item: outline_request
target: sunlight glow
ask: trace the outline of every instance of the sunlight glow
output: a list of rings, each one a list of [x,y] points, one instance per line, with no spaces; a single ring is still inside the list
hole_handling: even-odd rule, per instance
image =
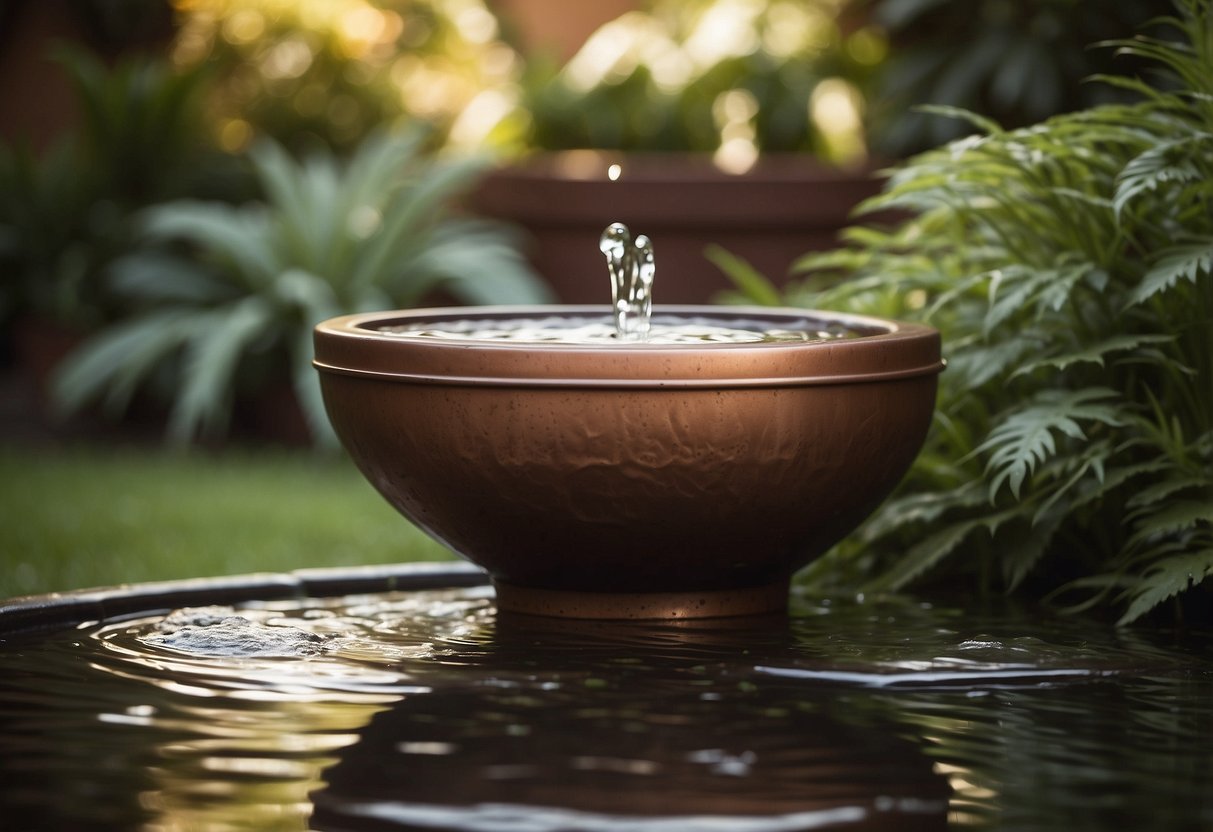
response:
[[[861,112],[863,104],[862,95],[852,84],[840,78],[828,78],[819,83],[814,90],[809,104],[811,117],[815,125],[820,132],[832,158],[844,163],[862,159],[867,153]]]

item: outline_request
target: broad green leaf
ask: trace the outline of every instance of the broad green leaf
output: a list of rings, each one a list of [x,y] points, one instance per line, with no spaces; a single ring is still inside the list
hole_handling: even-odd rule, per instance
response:
[[[236,295],[236,287],[216,277],[213,271],[196,262],[177,255],[153,249],[137,251],[116,261],[110,268],[110,284],[113,290],[138,305],[171,303],[194,304],[209,304],[230,300]]]
[[[275,319],[274,310],[261,296],[252,295],[228,308],[217,309],[191,320],[191,336],[187,347],[181,388],[174,402],[168,426],[168,435],[171,441],[181,444],[188,442],[200,431],[208,435],[219,435],[225,430],[238,362],[253,341],[264,337],[266,326]]]
[[[218,265],[228,269],[236,284],[254,289],[265,284],[277,274],[279,267],[269,241],[269,222],[266,212],[260,207],[233,208],[222,204],[191,201],[177,201],[150,209],[144,216],[144,228],[151,237],[160,240],[181,239],[194,244],[219,260]]]
[[[112,326],[83,344],[58,367],[52,380],[52,396],[58,411],[65,414],[73,413],[89,402],[104,397],[108,408],[115,411],[124,410],[137,386],[157,364],[176,352],[188,336],[189,330],[186,324],[193,316],[189,310],[167,309]]]
[[[314,356],[312,334],[310,330],[301,330],[296,333],[292,351],[292,380],[295,393],[313,441],[326,450],[335,450],[340,444],[328,418],[321,390],[319,376],[312,364]]]
[[[429,169],[426,174],[411,185],[398,191],[385,206],[379,228],[360,250],[354,261],[350,281],[356,285],[380,284],[397,278],[401,272],[397,265],[407,259],[406,252],[410,247],[415,247],[426,229],[436,224],[439,211],[473,181],[485,168],[484,159],[469,157]]]
[[[552,300],[552,294],[534,275],[529,266],[499,227],[472,220],[453,220],[433,234],[424,252],[412,262],[407,281],[394,291],[411,300],[430,286],[439,282],[462,301],[477,305],[546,303]]]

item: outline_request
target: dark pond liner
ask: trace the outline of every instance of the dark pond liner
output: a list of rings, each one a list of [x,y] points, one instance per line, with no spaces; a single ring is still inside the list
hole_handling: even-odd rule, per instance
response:
[[[20,597],[0,602],[0,636],[58,629],[88,622],[159,613],[190,606],[236,604],[241,602],[436,589],[472,587],[488,584],[487,574],[471,564],[456,562],[427,562],[343,568],[310,568],[281,573],[254,573],[245,575],[133,584]]]

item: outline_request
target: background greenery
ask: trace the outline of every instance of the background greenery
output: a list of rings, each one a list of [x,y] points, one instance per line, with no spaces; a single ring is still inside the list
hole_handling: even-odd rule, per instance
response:
[[[135,582],[331,566],[349,566],[451,558],[450,552],[403,520],[351,465],[342,460],[271,450],[228,451],[221,455],[167,454],[151,449],[81,447],[24,450],[0,446],[0,529],[4,529],[4,553],[0,561],[0,597]]]
[[[1098,106],[1013,131],[964,113],[982,132],[913,158],[895,172],[886,191],[866,208],[907,212],[910,218],[891,228],[855,227],[846,248],[806,258],[801,266],[813,275],[788,300],[809,305],[925,320],[941,329],[950,364],[943,378],[935,430],[901,490],[855,537],[810,571],[816,581],[846,579],[873,591],[933,581],[985,591],[1027,591],[1079,609],[1108,606],[1127,624],[1179,595],[1194,610],[1206,603],[1213,570],[1213,168],[1213,20],[1207,0],[1188,0],[1169,25],[1182,36],[1176,43],[1143,36],[1120,44],[1122,52],[1150,61],[1170,76],[1158,88],[1124,76],[1105,80],[1138,96],[1141,103]],[[753,285],[754,276],[717,255]]]

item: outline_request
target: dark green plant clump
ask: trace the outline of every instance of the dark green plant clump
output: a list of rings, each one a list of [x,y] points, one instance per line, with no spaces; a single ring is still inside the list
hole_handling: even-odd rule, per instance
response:
[[[425,131],[416,130],[398,135],[380,134],[362,143],[348,162],[322,151],[298,161],[268,139],[250,152],[249,161],[265,199],[237,206],[214,201],[178,200],[153,206],[137,217],[142,246],[114,263],[109,273],[111,292],[124,300],[128,313],[89,340],[59,368],[55,385],[56,402],[68,413],[96,401],[113,413],[122,413],[139,390],[158,389],[171,399],[167,438],[177,443],[227,434],[235,402],[243,394],[255,394],[277,379],[290,379],[312,435],[320,444],[334,444],[312,365],[312,327],[338,314],[411,306],[439,288],[459,300],[474,303],[522,303],[546,300],[548,295],[516,249],[511,231],[500,223],[452,214],[449,203],[473,183],[486,161],[469,156],[449,163],[424,152]]]
[[[204,184],[219,179],[219,155],[202,140],[202,93],[207,79],[201,69],[175,73],[163,61],[139,56],[125,57],[109,68],[87,52],[65,49],[57,53],[72,83],[81,113],[81,128],[40,156],[22,145],[0,145],[0,318],[29,312],[63,323],[94,325],[116,314],[115,299],[107,294],[98,276],[113,260],[134,246],[130,213],[153,202],[207,190]]]
[[[915,581],[962,581],[985,589],[1029,589],[1073,608],[1111,607],[1128,623],[1178,596],[1181,611],[1208,601],[1213,572],[1213,21],[1209,0],[1184,0],[1179,17],[1164,22],[1183,35],[1176,43],[1144,36],[1119,45],[1121,52],[1156,63],[1173,77],[1159,88],[1129,77],[1101,79],[1140,96],[1139,103],[1099,106],[1012,131],[970,115],[984,132],[910,159],[866,209],[910,211],[910,218],[889,230],[853,227],[845,249],[804,259],[809,280],[790,294],[792,302],[927,321],[941,329],[950,364],[943,378],[935,429],[902,489],[850,543],[835,550],[812,576],[842,575],[874,589],[897,589]]]
[[[1120,0],[1102,3],[1077,0],[859,0],[874,22],[884,28],[890,41],[890,55],[879,69],[870,100],[871,131],[877,151],[900,158],[962,136],[965,127],[956,121],[916,108],[923,105],[960,107],[989,116],[1005,127],[1018,128],[1063,112],[1126,99],[1114,86],[1085,83],[1093,73],[1124,71],[1125,58],[1088,45],[1126,34],[1173,8],[1169,0]]]

